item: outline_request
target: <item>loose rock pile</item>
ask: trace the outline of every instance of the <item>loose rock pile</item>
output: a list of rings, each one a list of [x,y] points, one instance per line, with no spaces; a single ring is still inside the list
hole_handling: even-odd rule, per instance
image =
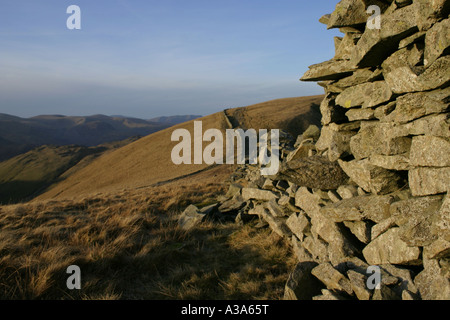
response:
[[[345,36],[335,39],[336,55],[329,61],[314,65],[302,77],[302,81],[318,81],[325,89],[326,96],[321,105],[323,128],[311,127],[285,151],[279,175],[270,178],[260,177],[258,166],[244,165],[235,174],[233,178],[241,184],[232,184],[227,195],[216,205],[201,211],[191,207],[191,215],[199,219],[198,214],[233,219],[240,223],[246,223],[257,217],[279,235],[290,240],[299,262],[286,284],[285,299],[450,299],[450,139],[449,103],[450,99],[450,0],[343,0],[338,3],[334,12],[319,19],[330,28],[339,28]],[[369,29],[366,23],[369,16],[366,12],[368,5],[378,5],[381,10],[381,29]],[[368,289],[369,266],[379,266],[381,271],[381,282],[378,289]]]

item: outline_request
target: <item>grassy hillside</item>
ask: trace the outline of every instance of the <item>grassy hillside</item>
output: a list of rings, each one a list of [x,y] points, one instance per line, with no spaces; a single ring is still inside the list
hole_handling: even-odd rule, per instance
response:
[[[119,149],[100,157],[84,168],[69,177],[44,194],[37,199],[56,199],[79,198],[98,192],[107,193],[116,192],[126,189],[133,189],[147,186],[195,172],[205,168],[207,165],[189,165],[177,166],[171,162],[171,150],[179,142],[171,142],[171,132],[177,128],[185,128],[191,131],[193,137],[193,120],[152,134]],[[213,128],[226,129],[224,117],[220,112],[206,117],[202,118],[204,129]]]
[[[245,107],[229,109],[225,112],[244,128],[263,129],[282,129],[288,132],[295,137],[301,134],[307,129],[309,125],[314,124],[320,126],[321,122],[321,115],[319,111],[320,104],[323,98],[323,94],[317,96],[301,97],[278,99]]]
[[[63,179],[86,166],[96,158],[109,151],[120,147],[137,140],[140,137],[133,137],[120,141],[107,143],[94,147],[86,147],[73,145],[65,146],[42,146],[2,162],[0,162],[0,204],[4,204],[15,203],[28,200],[51,185]]]
[[[190,203],[200,202],[207,198],[214,198],[224,192],[223,179],[211,184],[199,178],[198,182],[177,183],[118,193],[114,195],[89,197],[78,201],[48,201],[0,207],[0,299],[221,299],[282,299],[285,282],[296,261],[287,243],[268,229],[255,229],[251,226],[239,226],[233,223],[220,224],[205,222],[187,233],[178,227],[177,219],[181,209]],[[67,275],[66,268],[74,263],[82,269],[82,290],[69,290],[66,286]]]
[[[94,154],[103,151],[103,148],[91,148],[76,146],[66,146],[62,147],[48,146],[42,146],[26,153],[0,163],[0,203],[12,203],[23,200],[30,196],[44,187],[46,187],[56,179],[62,173],[88,155]]]
[[[207,168],[207,164],[195,165],[174,165],[171,159],[171,151],[178,142],[171,142],[171,133],[178,128],[184,128],[190,131],[193,138],[193,120],[152,134],[106,155],[100,157],[85,167],[58,184],[38,198],[37,200],[54,199],[66,199],[81,198],[90,194],[101,193],[112,193],[127,189],[141,188],[191,174]],[[242,121],[243,127],[291,129],[302,133],[303,128],[295,118],[305,113],[305,122],[314,121],[320,116],[319,107],[321,96],[313,97],[291,98],[272,101],[243,108],[232,109],[232,114],[236,115],[237,121]],[[216,128],[225,131],[228,127],[223,111],[199,119],[203,124],[203,132],[209,128]]]

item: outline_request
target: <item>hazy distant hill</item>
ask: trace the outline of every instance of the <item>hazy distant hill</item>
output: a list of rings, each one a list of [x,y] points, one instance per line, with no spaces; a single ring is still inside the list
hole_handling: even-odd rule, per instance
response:
[[[170,124],[177,124],[185,122],[196,119],[202,117],[201,115],[182,115],[180,116],[165,116],[153,118],[148,120],[148,121],[152,122],[156,122]]]
[[[168,117],[160,122],[156,120],[148,121],[142,119],[118,116],[107,116],[103,115],[83,116],[43,115],[30,118],[22,118],[5,114],[0,114],[0,161],[7,159],[19,154],[24,153],[36,147],[43,145],[69,145],[73,144],[85,146],[93,146],[108,142],[117,141],[129,138],[133,136],[144,136],[168,127],[196,116],[180,116]]]

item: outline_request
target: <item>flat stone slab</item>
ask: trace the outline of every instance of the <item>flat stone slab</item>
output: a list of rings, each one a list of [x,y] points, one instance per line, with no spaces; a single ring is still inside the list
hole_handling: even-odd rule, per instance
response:
[[[409,247],[400,237],[400,228],[391,228],[371,242],[363,249],[363,254],[367,262],[371,265],[391,264],[408,265],[420,265],[422,262],[421,257],[421,250],[417,247]]]
[[[401,186],[402,179],[397,172],[388,170],[372,165],[368,159],[362,160],[353,160],[349,162],[338,160],[338,161],[342,168],[351,179],[363,189],[368,192],[371,192],[375,194],[386,194],[398,190]]]
[[[446,167],[450,166],[450,138],[430,136],[417,136],[412,138],[412,142],[410,154],[410,162],[411,166],[434,167]]]
[[[348,199],[345,199],[335,203],[328,204],[320,209],[321,214],[335,222],[352,221],[371,220],[375,222],[380,222],[390,216],[390,205],[394,202],[394,198],[389,195],[380,196],[376,195],[368,195],[364,196],[359,196]]]
[[[267,190],[263,190],[255,188],[242,188],[242,197],[244,201],[250,200],[251,199],[265,201],[274,200],[278,199],[278,197],[274,192]]]
[[[311,188],[315,188],[323,190],[328,190],[337,189],[340,185],[344,184],[348,181],[348,177],[337,162],[330,162],[327,158],[320,156],[314,156],[306,158],[296,159],[282,164],[279,171],[277,179],[289,181],[299,186],[303,186]]]
[[[409,170],[409,183],[413,196],[421,196],[437,194],[448,192],[450,191],[450,167],[437,168],[427,167],[420,167]]]

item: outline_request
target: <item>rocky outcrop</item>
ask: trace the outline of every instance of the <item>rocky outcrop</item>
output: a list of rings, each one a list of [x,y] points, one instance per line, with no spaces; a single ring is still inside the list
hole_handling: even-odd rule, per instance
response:
[[[257,166],[243,165],[233,177],[247,186],[237,191],[246,203],[233,212],[243,224],[241,217],[253,216],[260,221],[259,226],[265,225],[290,242],[299,263],[286,284],[286,299],[359,299],[363,300],[398,299],[450,299],[450,203],[448,193],[450,189],[450,55],[449,26],[450,0],[421,0],[399,1],[342,0],[337,4],[335,12],[320,19],[329,28],[339,28],[344,37],[336,39],[336,54],[333,59],[312,66],[302,77],[302,81],[319,81],[326,94],[320,107],[323,125],[319,134],[300,136],[282,161],[279,174],[269,179],[260,176]],[[370,29],[367,25],[367,7],[375,4],[381,8],[381,29]],[[381,282],[375,288],[368,286],[370,265],[379,267]]]
[[[321,135],[317,144],[318,156],[326,156],[332,162],[337,161],[360,194],[328,191],[329,199],[334,203],[326,204],[326,196],[303,205],[309,208],[314,201],[321,206],[319,213],[325,218],[344,226],[359,242],[363,259],[370,265],[400,265],[404,268],[411,268],[412,282],[417,288],[401,294],[397,293],[398,298],[450,299],[449,266],[450,253],[447,194],[450,189],[450,130],[449,111],[450,93],[449,52],[450,0],[431,1],[416,0],[408,1],[383,1],[387,6],[380,5],[377,1],[343,0],[337,5],[334,13],[321,19],[329,28],[338,27],[345,35],[338,43],[335,57],[325,63],[314,65],[301,79],[305,81],[322,81],[326,96],[321,107],[323,117]],[[364,11],[372,4],[381,6],[381,30],[371,29],[364,25]],[[347,272],[347,279],[357,282],[360,277],[353,272]],[[356,297],[368,297],[366,290],[354,291]],[[352,125],[354,129],[337,131],[332,128]],[[324,65],[329,65],[326,75],[320,68]],[[339,294],[349,294],[348,290],[339,289]],[[378,298],[393,295],[377,293]],[[328,290],[333,291],[333,286],[327,285]],[[339,69],[333,74],[329,71]]]

